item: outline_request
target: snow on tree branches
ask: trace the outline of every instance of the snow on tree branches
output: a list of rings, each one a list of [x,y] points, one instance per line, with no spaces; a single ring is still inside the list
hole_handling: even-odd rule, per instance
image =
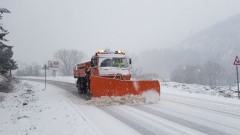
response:
[[[0,22],[0,74],[4,74],[8,72],[9,71],[11,76],[11,70],[13,70],[17,69],[17,65],[15,61],[12,59],[13,53],[12,48],[13,46],[6,45],[4,42],[8,41],[8,40],[4,38],[9,32],[2,27]],[[0,20],[2,19],[2,15],[5,13],[10,13],[10,11],[4,8],[0,8]]]

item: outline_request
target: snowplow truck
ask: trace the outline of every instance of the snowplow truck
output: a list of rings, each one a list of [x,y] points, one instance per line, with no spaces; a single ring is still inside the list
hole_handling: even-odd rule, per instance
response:
[[[159,81],[155,80],[133,80],[131,77],[130,70],[132,66],[132,60],[126,57],[125,53],[122,51],[108,52],[104,50],[100,50],[95,53],[91,60],[80,64],[77,64],[74,70],[74,76],[77,80],[76,85],[79,94],[87,94],[87,93],[91,95],[91,97],[112,96],[136,95],[140,95],[144,92],[150,90],[155,90],[160,96],[160,86]]]

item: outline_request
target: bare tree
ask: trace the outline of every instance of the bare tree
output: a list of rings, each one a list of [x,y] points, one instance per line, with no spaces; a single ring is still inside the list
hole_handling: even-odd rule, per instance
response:
[[[61,49],[57,51],[54,56],[59,62],[60,64],[60,72],[65,76],[71,76],[73,73],[73,69],[75,65],[83,61],[83,60],[85,56],[83,52],[75,50],[73,50]]]
[[[201,66],[197,65],[198,66],[190,65],[180,66],[173,71],[171,75],[171,80],[174,81],[184,83],[191,83],[207,85],[214,86],[225,84],[227,83],[225,77],[226,77],[226,73],[224,73],[224,69],[219,64],[209,61],[207,62]]]
[[[171,74],[170,76],[170,80],[173,81],[183,83],[184,81],[183,76],[183,72],[184,68],[182,66],[178,66]]]
[[[204,64],[204,69],[205,75],[204,75],[207,81],[206,83],[211,86],[215,86],[221,84],[223,79],[224,74],[223,72],[223,68],[218,64],[214,62],[209,61]]]
[[[186,65],[184,66],[180,66],[175,69],[172,73],[171,76],[171,80],[174,81],[184,83],[188,83],[192,84],[193,83],[200,84],[201,82],[201,77],[202,79],[201,74],[202,70],[200,66]]]

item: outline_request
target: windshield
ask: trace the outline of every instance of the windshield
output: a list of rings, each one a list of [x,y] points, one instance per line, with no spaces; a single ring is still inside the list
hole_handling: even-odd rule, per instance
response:
[[[122,67],[126,68],[128,66],[126,58],[99,58],[100,67],[118,67],[122,68]]]

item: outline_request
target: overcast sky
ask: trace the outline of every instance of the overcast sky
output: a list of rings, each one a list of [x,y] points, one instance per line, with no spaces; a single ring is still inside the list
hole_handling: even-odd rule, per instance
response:
[[[6,37],[10,40],[8,44],[14,46],[14,58],[19,61],[31,63],[32,62],[43,63],[53,58],[53,53],[62,48],[71,49],[76,49],[84,52],[90,56],[97,50],[103,48],[109,48],[113,50],[122,49],[130,53],[137,53],[147,49],[162,48],[166,48],[171,47],[183,40],[187,37],[201,30],[224,20],[240,12],[240,0],[0,0],[0,7],[8,8],[13,13],[9,14],[5,14],[2,23],[7,30],[11,33]]]

